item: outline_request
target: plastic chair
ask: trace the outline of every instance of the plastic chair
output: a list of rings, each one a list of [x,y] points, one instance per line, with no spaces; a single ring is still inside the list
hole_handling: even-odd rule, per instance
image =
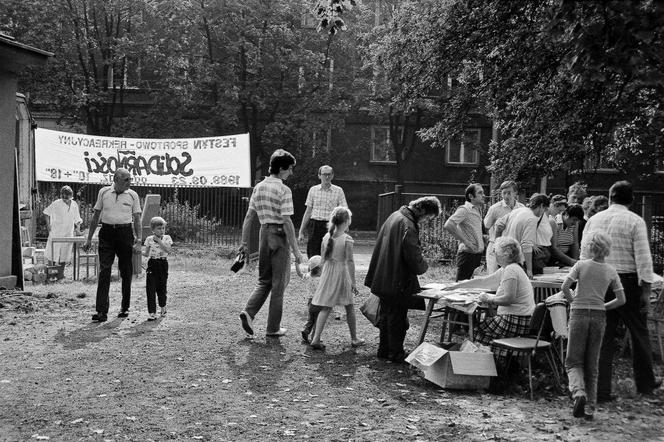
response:
[[[506,351],[510,360],[515,355],[528,355],[528,370],[530,394],[531,401],[534,399],[532,383],[532,358],[540,351],[544,353],[548,364],[554,375],[557,386],[561,389],[561,384],[558,370],[552,348],[552,343],[542,339],[542,333],[547,316],[549,312],[545,304],[542,302],[537,304],[531,318],[530,327],[531,336],[497,339],[492,341],[491,344]]]

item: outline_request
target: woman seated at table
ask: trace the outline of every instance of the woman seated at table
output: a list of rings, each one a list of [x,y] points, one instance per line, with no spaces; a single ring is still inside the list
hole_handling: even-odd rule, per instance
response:
[[[513,337],[523,335],[529,331],[531,315],[535,307],[533,287],[525,272],[519,263],[523,261],[523,255],[520,246],[516,240],[510,237],[500,237],[494,243],[497,262],[500,266],[499,270],[488,276],[475,278],[455,285],[449,288],[482,288],[490,290],[496,289],[496,294],[481,294],[478,300],[492,306],[498,306],[496,316],[489,317],[479,324],[475,340],[488,346],[495,339]]]
[[[553,232],[551,243],[551,252],[552,258],[550,263],[553,265],[573,266],[579,258],[579,239],[578,224],[584,217],[583,207],[577,204],[573,204],[569,206],[560,214],[555,218],[555,222],[552,222]]]

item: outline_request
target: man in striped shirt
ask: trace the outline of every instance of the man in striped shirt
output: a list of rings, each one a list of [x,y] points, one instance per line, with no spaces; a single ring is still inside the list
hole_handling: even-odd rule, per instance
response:
[[[617,270],[627,298],[627,303],[617,309],[606,311],[606,326],[600,354],[597,397],[598,402],[612,401],[611,391],[612,369],[613,359],[616,348],[615,335],[619,319],[623,320],[630,332],[633,355],[633,369],[637,392],[645,394],[649,394],[661,384],[661,380],[656,380],[653,371],[653,361],[649,334],[647,324],[647,316],[650,303],[651,285],[653,281],[652,259],[648,240],[646,224],[642,218],[628,209],[634,198],[632,185],[626,181],[620,181],[613,184],[609,191],[610,199],[610,207],[588,219],[583,235],[583,243],[593,230],[608,234],[612,242],[611,252],[605,261]],[[610,289],[606,297],[606,302],[616,297]],[[582,245],[581,259],[588,258]]]
[[[348,207],[343,189],[340,187],[332,184],[334,173],[332,167],[328,165],[324,165],[319,168],[318,174],[321,184],[313,186],[309,189],[306,201],[306,210],[303,217],[299,231],[299,241],[304,241],[304,234],[307,230],[307,226],[311,224],[307,246],[307,254],[309,258],[316,255],[321,255],[321,246],[322,240],[327,230],[327,224],[331,213],[334,208],[338,206]]]
[[[281,327],[281,320],[283,308],[283,295],[290,278],[290,249],[294,253],[296,264],[295,268],[298,275],[302,277],[299,265],[302,260],[296,238],[291,216],[294,212],[291,189],[282,182],[292,175],[296,160],[290,153],[282,149],[278,149],[272,155],[270,161],[269,176],[255,186],[250,201],[248,210],[243,224],[241,252],[248,252],[248,241],[254,216],[258,216],[261,225],[259,239],[259,278],[256,286],[240,316],[242,327],[249,335],[254,336],[253,319],[271,294],[266,331],[266,337],[280,337],[286,333],[286,329]]]

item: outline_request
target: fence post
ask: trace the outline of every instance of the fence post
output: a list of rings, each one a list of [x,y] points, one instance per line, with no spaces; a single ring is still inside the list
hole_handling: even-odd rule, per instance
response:
[[[398,210],[401,205],[403,204],[402,199],[403,186],[398,184],[396,184],[394,189],[395,195],[393,201],[392,208],[392,212]]]
[[[643,195],[642,198],[641,215],[645,222],[647,227],[648,239],[650,243],[651,238],[652,224],[652,195]]]

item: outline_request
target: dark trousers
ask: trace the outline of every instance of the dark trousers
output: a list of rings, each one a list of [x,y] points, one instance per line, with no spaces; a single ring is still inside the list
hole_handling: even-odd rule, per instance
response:
[[[463,252],[459,251],[457,255],[457,268],[456,281],[466,280],[471,278],[476,268],[478,268],[481,264],[481,260],[484,254],[485,253],[475,253]]]
[[[96,298],[96,311],[100,313],[107,314],[109,309],[109,291],[111,279],[111,270],[116,255],[118,258],[118,265],[122,282],[122,296],[121,311],[128,311],[130,306],[131,287],[132,275],[133,271],[132,266],[132,262],[134,235],[131,225],[115,228],[103,224],[99,233],[99,261],[100,265],[98,279],[98,284]]]
[[[628,329],[631,339],[634,378],[637,391],[643,393],[650,393],[654,386],[655,380],[653,370],[653,361],[647,322],[646,306],[642,305],[641,299],[642,291],[638,283],[638,278],[636,274],[619,274],[626,296],[626,304],[616,309],[606,311],[606,326],[600,354],[597,394],[598,398],[607,398],[611,393],[611,388],[613,360],[617,347],[617,343],[615,337],[619,319],[623,321]],[[607,301],[616,298],[610,288],[605,299]]]
[[[322,255],[321,248],[322,240],[324,236],[327,232],[327,221],[318,220],[310,219],[309,226],[309,235],[307,245],[307,254],[309,258],[316,255]]]
[[[146,273],[146,289],[148,309],[148,313],[156,313],[155,293],[160,307],[165,307],[167,300],[168,259],[149,259],[148,261]]]
[[[377,353],[378,357],[391,359],[399,362],[405,358],[405,353],[403,345],[409,325],[407,314],[408,308],[404,306],[393,305],[381,299],[380,303],[378,324],[379,332],[379,345]]]
[[[315,331],[315,327],[318,315],[325,307],[319,306],[312,304],[312,298],[308,298],[308,318],[306,322],[302,331],[308,335],[313,331]]]

